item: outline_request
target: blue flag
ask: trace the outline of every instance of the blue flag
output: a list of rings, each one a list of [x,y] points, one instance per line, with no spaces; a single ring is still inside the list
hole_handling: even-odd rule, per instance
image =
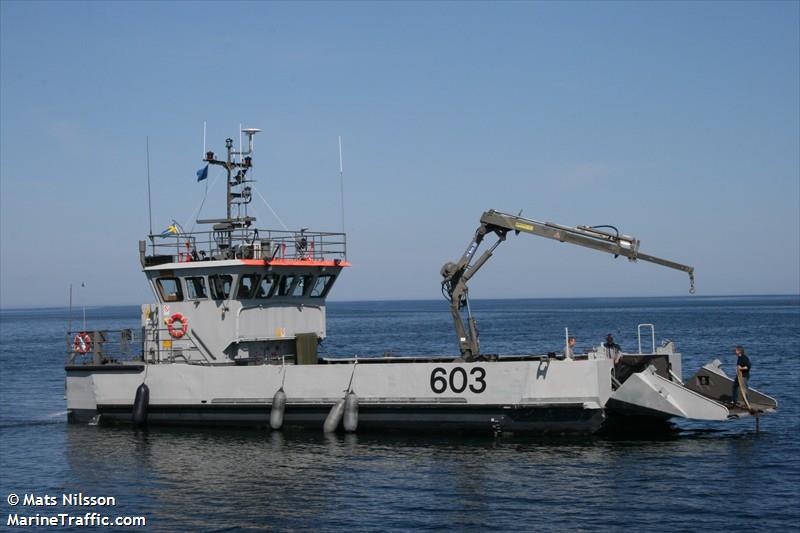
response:
[[[197,178],[197,182],[207,179],[208,175],[208,165],[206,165],[206,166],[196,172]]]

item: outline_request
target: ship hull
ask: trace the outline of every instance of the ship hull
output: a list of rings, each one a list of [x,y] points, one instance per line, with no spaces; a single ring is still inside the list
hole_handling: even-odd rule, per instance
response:
[[[358,431],[447,432],[573,434],[590,434],[596,432],[604,421],[604,406],[611,393],[610,375],[611,365],[607,360],[562,361],[554,360],[500,361],[468,363],[433,361],[427,362],[344,363],[313,365],[200,366],[184,364],[75,366],[67,368],[67,393],[69,421],[131,424],[136,389],[143,382],[149,386],[150,400],[147,409],[147,424],[269,427],[273,396],[282,387],[287,399],[282,427],[321,431],[332,406],[350,390],[358,396]]]
[[[358,432],[490,433],[497,432],[552,434],[592,434],[600,428],[605,419],[602,409],[586,409],[583,405],[563,405],[547,407],[468,406],[458,407],[430,406],[388,406],[374,405],[359,409]],[[226,406],[215,408],[192,406],[164,406],[154,405],[149,408],[148,424],[156,426],[225,426],[265,428],[269,426],[270,407],[263,405]],[[296,406],[289,405],[283,427],[289,429],[321,430],[332,405]],[[105,424],[130,424],[132,419],[132,406],[99,406],[97,412],[75,413],[74,422],[89,421],[98,413]]]

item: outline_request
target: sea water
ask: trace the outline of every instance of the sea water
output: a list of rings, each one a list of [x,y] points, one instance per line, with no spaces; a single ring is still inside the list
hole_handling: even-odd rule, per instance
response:
[[[684,379],[716,357],[731,374],[734,362],[733,345],[744,345],[753,364],[750,385],[778,399],[779,412],[761,418],[760,434],[753,418],[724,422],[676,421],[673,433],[648,436],[608,436],[574,439],[363,434],[327,436],[315,431],[280,432],[213,428],[134,428],[66,424],[63,371],[68,313],[63,309],[2,310],[0,318],[0,529],[8,529],[10,516],[143,516],[150,531],[344,530],[351,531],[417,530],[600,531],[796,531],[800,522],[800,296],[771,296],[763,297],[500,300],[474,301],[472,307],[480,328],[482,352],[505,354],[561,351],[566,327],[577,339],[578,351],[599,344],[609,332],[626,351],[638,351],[637,324],[654,322],[658,343],[671,338],[683,356]],[[324,356],[456,354],[457,346],[447,305],[441,301],[328,303],[328,337],[323,346]],[[139,307],[87,308],[89,329],[137,328]],[[10,504],[11,495],[57,498],[57,505]],[[83,501],[113,500],[114,505],[65,505],[64,495]],[[73,327],[81,325],[81,313],[74,313]],[[649,335],[643,336],[644,350],[650,349]],[[60,530],[88,530],[76,524]]]

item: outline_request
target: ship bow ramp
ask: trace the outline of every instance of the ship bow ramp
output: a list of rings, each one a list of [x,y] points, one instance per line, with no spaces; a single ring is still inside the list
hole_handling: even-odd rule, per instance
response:
[[[644,415],[667,418],[674,417],[703,420],[726,420],[730,414],[728,408],[718,402],[708,398],[680,384],[658,375],[654,366],[649,366],[643,371],[631,374],[625,382],[614,391],[609,401],[608,408],[634,414]]]

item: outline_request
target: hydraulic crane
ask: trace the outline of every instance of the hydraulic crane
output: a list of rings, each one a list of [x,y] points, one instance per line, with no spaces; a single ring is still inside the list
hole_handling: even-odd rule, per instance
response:
[[[469,306],[467,283],[492,255],[499,244],[505,240],[508,232],[513,231],[517,234],[523,232],[559,241],[586,247],[618,256],[625,256],[631,261],[642,260],[688,273],[690,281],[689,293],[694,293],[694,268],[689,266],[639,252],[640,241],[634,237],[623,235],[613,226],[585,226],[569,227],[547,222],[541,222],[493,210],[482,213],[480,225],[465,252],[456,263],[448,262],[441,268],[442,282],[442,292],[449,301],[458,339],[461,356],[465,361],[474,361],[480,354],[477,327]],[[498,240],[474,261],[476,251],[484,238],[488,233],[494,233]],[[466,328],[460,312],[466,306],[468,318]]]

